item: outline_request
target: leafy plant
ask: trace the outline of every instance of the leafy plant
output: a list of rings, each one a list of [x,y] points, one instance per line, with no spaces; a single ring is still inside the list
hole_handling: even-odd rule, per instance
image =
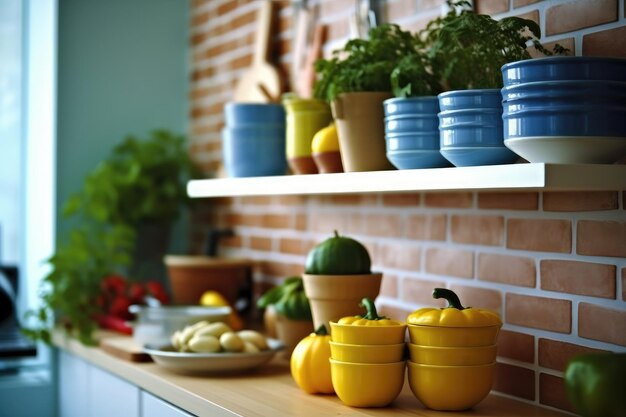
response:
[[[312,320],[312,316],[308,299],[305,293],[302,278],[297,276],[287,278],[281,285],[276,286],[269,290],[258,299],[257,306],[263,308],[273,305],[278,313],[289,319],[296,320]]]
[[[430,22],[426,28],[417,34],[424,48],[431,70],[441,81],[445,89],[450,90],[489,88],[502,88],[501,66],[507,63],[532,58],[527,48],[529,41],[540,52],[546,55],[561,54],[568,50],[557,44],[552,52],[548,50],[540,44],[541,30],[534,21],[517,17],[507,17],[500,20],[495,20],[487,15],[478,14],[467,8],[471,5],[467,0],[454,1],[448,0],[449,13]]]
[[[315,69],[319,76],[314,87],[314,97],[332,102],[340,93],[368,91],[376,92],[383,91],[392,91],[390,74],[403,57],[414,51],[414,38],[410,32],[404,31],[397,25],[387,23],[369,30],[368,39],[353,39],[347,42],[343,48],[333,51],[331,59],[320,59],[315,62]]]
[[[44,278],[40,288],[41,306],[36,310],[26,312],[27,324],[26,335],[50,343],[50,330],[58,321],[73,336],[86,344],[95,344],[92,333],[97,326],[93,316],[102,310],[95,301],[100,293],[102,279],[112,274],[124,274],[132,260],[138,229],[142,224],[169,224],[179,216],[182,204],[189,201],[185,191],[187,179],[200,175],[193,165],[186,150],[184,137],[162,130],[156,130],[145,140],[130,136],[114,148],[110,156],[99,164],[86,178],[82,190],[69,198],[64,207],[63,216],[74,220],[67,240],[58,244],[55,253],[48,261],[52,271]]]

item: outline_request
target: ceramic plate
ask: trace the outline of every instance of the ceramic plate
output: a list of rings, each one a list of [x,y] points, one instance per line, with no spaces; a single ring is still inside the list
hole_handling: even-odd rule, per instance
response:
[[[278,352],[284,349],[284,345],[279,340],[267,338],[269,350],[256,353],[203,353],[179,352],[175,351],[171,345],[164,345],[158,346],[149,344],[144,346],[144,351],[150,355],[155,362],[159,365],[179,373],[192,374],[213,373],[243,371],[257,368],[269,362],[274,356]]]

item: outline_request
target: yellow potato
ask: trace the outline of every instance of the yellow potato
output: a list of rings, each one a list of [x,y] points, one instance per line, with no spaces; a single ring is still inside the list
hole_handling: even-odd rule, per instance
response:
[[[216,323],[211,323],[204,326],[196,330],[195,335],[201,336],[205,335],[209,335],[218,338],[223,334],[227,332],[232,332],[232,329],[226,324],[222,322],[214,322]]]
[[[243,353],[255,353],[260,352],[260,350],[254,343],[247,341],[244,340],[244,344]]]
[[[220,336],[219,341],[222,347],[225,351],[232,352],[242,352],[244,348],[244,341],[235,333],[233,331],[224,333]]]
[[[260,333],[256,331],[252,330],[242,330],[237,333],[240,338],[245,341],[253,344],[260,350],[267,350],[268,346],[267,342],[264,336]]]
[[[219,340],[213,336],[202,336],[194,335],[188,343],[189,348],[192,352],[203,353],[211,353],[218,352],[221,348]]]

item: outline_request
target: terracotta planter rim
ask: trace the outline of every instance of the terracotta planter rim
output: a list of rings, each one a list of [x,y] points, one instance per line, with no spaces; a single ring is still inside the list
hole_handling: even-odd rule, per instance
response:
[[[252,266],[253,262],[251,260],[240,258],[227,258],[213,257],[202,255],[172,255],[170,254],[163,257],[165,265],[170,266],[197,267],[205,267],[220,268],[246,266]]]

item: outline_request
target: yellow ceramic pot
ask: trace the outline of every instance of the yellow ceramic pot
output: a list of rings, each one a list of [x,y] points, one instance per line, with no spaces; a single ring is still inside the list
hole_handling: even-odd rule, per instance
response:
[[[447,410],[454,411],[468,409],[476,405],[486,397],[490,391],[493,383],[495,372],[495,363],[485,365],[467,366],[442,366],[419,364],[408,361],[408,379],[411,390],[418,400],[428,408],[436,410]]]
[[[408,347],[411,361],[416,363],[433,365],[454,366],[458,366],[481,365],[493,363],[496,359],[497,351],[497,346],[495,345],[472,347],[453,347],[425,346],[409,343]]]
[[[356,407],[383,407],[389,405],[399,394],[404,383],[405,367],[405,361],[392,363],[372,364],[341,362],[330,358],[332,383],[337,395],[345,405]]]
[[[396,344],[374,345],[364,345],[346,344],[330,341],[331,358],[340,361],[358,363],[389,363],[402,361],[404,359],[405,343]]]
[[[360,326],[348,324],[341,324],[330,321],[331,331],[331,337],[333,342],[362,345],[374,345],[397,344],[404,343],[406,331],[406,324],[378,326]]]
[[[494,345],[496,342],[501,325],[481,327],[448,327],[424,326],[407,324],[411,344],[428,346],[451,347],[470,347]]]

